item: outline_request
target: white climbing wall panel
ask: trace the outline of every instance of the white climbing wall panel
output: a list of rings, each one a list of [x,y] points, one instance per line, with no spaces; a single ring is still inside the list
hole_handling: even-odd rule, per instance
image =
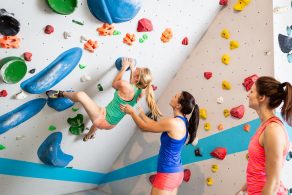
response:
[[[132,21],[114,25],[122,34],[118,36],[100,37],[95,29],[102,25],[89,12],[86,1],[79,1],[78,6],[74,13],[67,16],[59,15],[51,11],[45,1],[33,0],[29,1],[19,0],[10,1],[0,0],[0,7],[14,14],[21,24],[21,28],[18,35],[21,39],[20,49],[0,49],[0,58],[11,56],[20,56],[25,52],[32,52],[32,62],[27,62],[28,70],[35,68],[37,73],[47,66],[59,55],[66,50],[73,47],[83,47],[83,43],[79,43],[81,35],[98,41],[99,46],[93,54],[84,50],[80,63],[86,65],[85,69],[76,68],[62,81],[53,88],[67,90],[83,90],[96,100],[99,105],[104,106],[112,99],[113,89],[99,93],[96,86],[101,78],[105,85],[111,81],[117,72],[109,70],[118,56],[127,56],[136,58],[139,66],[147,66],[153,71],[154,83],[158,88],[155,95],[159,97],[200,38],[220,9],[218,3],[212,0],[202,1],[197,0],[175,1],[144,1],[142,8],[138,14]],[[51,124],[57,127],[56,131],[64,133],[61,147],[64,152],[73,155],[74,159],[68,166],[78,169],[104,173],[108,171],[133,134],[136,130],[134,123],[127,116],[114,130],[98,132],[95,139],[86,143],[81,142],[82,136],[71,135],[68,131],[69,126],[66,121],[68,117],[72,117],[79,113],[85,113],[82,108],[76,113],[69,110],[58,113],[45,105],[41,112],[26,122],[0,135],[0,144],[5,145],[6,149],[0,151],[0,158],[5,158],[30,162],[40,163],[36,153],[39,146],[52,132],[47,129]],[[0,194],[41,194],[60,194],[94,188],[95,185],[75,182],[71,182],[4,175],[0,175]],[[14,95],[20,91],[19,84],[9,85],[0,81],[0,90],[7,89],[8,97],[0,97],[0,116],[12,110],[30,100],[39,97],[45,97],[45,94],[31,95],[23,100],[15,100]],[[137,21],[144,17],[151,19],[155,31],[148,33],[148,40],[141,44],[137,41],[131,47],[122,43],[123,38],[126,33],[135,33],[137,38],[142,37],[143,33],[136,33]],[[168,27],[172,28],[174,36],[170,43],[164,44],[160,41],[161,33]],[[55,27],[55,32],[50,35],[44,34],[43,29],[48,23]],[[90,76],[92,80],[86,83],[80,83],[80,77],[84,75]],[[183,46],[181,42],[186,35],[189,39],[189,46]],[[68,40],[63,38],[63,31],[71,32],[71,36]],[[83,26],[73,23],[72,19],[84,22]],[[27,73],[24,79],[31,78],[31,74]],[[22,140],[16,140],[16,136],[23,136]]]

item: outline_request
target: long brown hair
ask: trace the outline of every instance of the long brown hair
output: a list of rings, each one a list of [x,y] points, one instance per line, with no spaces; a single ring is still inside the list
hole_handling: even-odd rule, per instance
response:
[[[266,76],[262,76],[264,77],[259,77],[256,82],[256,87],[258,94],[263,96],[264,95],[270,98],[268,104],[269,108],[274,109],[278,107],[282,102],[283,100],[283,105],[281,109],[281,114],[284,120],[291,126],[292,126],[292,87],[290,83],[289,82],[285,82],[281,83],[274,78],[272,77]]]
[[[190,137],[187,143],[187,144],[191,144],[194,140],[196,137],[198,127],[199,123],[199,107],[197,103],[196,105],[195,99],[191,94],[185,91],[182,91],[181,95],[178,102],[181,106],[182,107],[180,111],[185,115],[191,114],[191,116],[189,120],[188,130]]]

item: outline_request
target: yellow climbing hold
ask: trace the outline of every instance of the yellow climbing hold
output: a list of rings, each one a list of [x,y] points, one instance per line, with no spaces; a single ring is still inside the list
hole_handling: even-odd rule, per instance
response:
[[[207,184],[208,186],[212,186],[213,184],[213,179],[210,177],[206,179]]]
[[[228,30],[227,29],[223,29],[221,32],[221,37],[227,39],[231,38],[230,37],[230,34]]]
[[[199,111],[199,114],[200,118],[205,120],[207,117],[207,110],[205,108],[201,108]]]
[[[238,41],[232,40],[230,42],[230,48],[231,50],[235,49],[239,47],[239,43],[237,42]]]
[[[241,11],[252,1],[250,0],[238,0],[237,2],[233,7],[234,10],[237,11]]]
[[[221,60],[223,64],[228,65],[230,62],[230,56],[228,54],[224,54],[221,59]]]
[[[223,113],[226,118],[230,116],[230,111],[228,109],[224,109]]]
[[[211,169],[213,173],[217,172],[219,168],[218,165],[212,165],[212,168]]]
[[[211,129],[211,124],[209,123],[205,123],[204,125],[204,129],[207,131]]]
[[[224,80],[222,82],[222,88],[226,90],[230,90],[231,89],[231,85],[228,81]]]

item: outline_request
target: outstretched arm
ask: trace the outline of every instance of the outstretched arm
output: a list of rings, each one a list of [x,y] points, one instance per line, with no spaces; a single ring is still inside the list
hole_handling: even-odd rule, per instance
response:
[[[112,87],[115,89],[119,89],[121,86],[122,84],[123,86],[122,77],[123,75],[129,66],[131,66],[132,62],[132,59],[128,58],[123,58],[122,61],[122,67],[121,69],[114,79],[112,83]]]
[[[120,105],[121,110],[126,113],[130,115],[133,119],[137,126],[144,131],[156,133],[160,133],[166,131],[170,131],[175,128],[173,127],[173,123],[172,119],[167,118],[159,121],[158,122],[148,118],[142,111],[138,116],[134,111],[133,108],[129,105]]]

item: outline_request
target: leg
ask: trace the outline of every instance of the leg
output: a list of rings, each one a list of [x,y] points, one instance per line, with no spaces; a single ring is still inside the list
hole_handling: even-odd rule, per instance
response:
[[[84,136],[83,141],[85,142],[90,139],[93,139],[95,134],[96,129],[97,131],[97,127],[94,126],[94,125],[92,125],[89,132]]]
[[[171,191],[163,190],[153,187],[152,187],[150,195],[172,195],[172,192]]]
[[[101,111],[101,107],[98,106],[85,92],[81,91],[77,92],[63,92],[63,96],[70,99],[71,100],[75,102],[80,102],[85,109],[89,117],[92,122],[93,123],[95,119],[97,119],[99,116]]]
[[[177,195],[178,188],[177,188],[173,190],[171,195]]]

